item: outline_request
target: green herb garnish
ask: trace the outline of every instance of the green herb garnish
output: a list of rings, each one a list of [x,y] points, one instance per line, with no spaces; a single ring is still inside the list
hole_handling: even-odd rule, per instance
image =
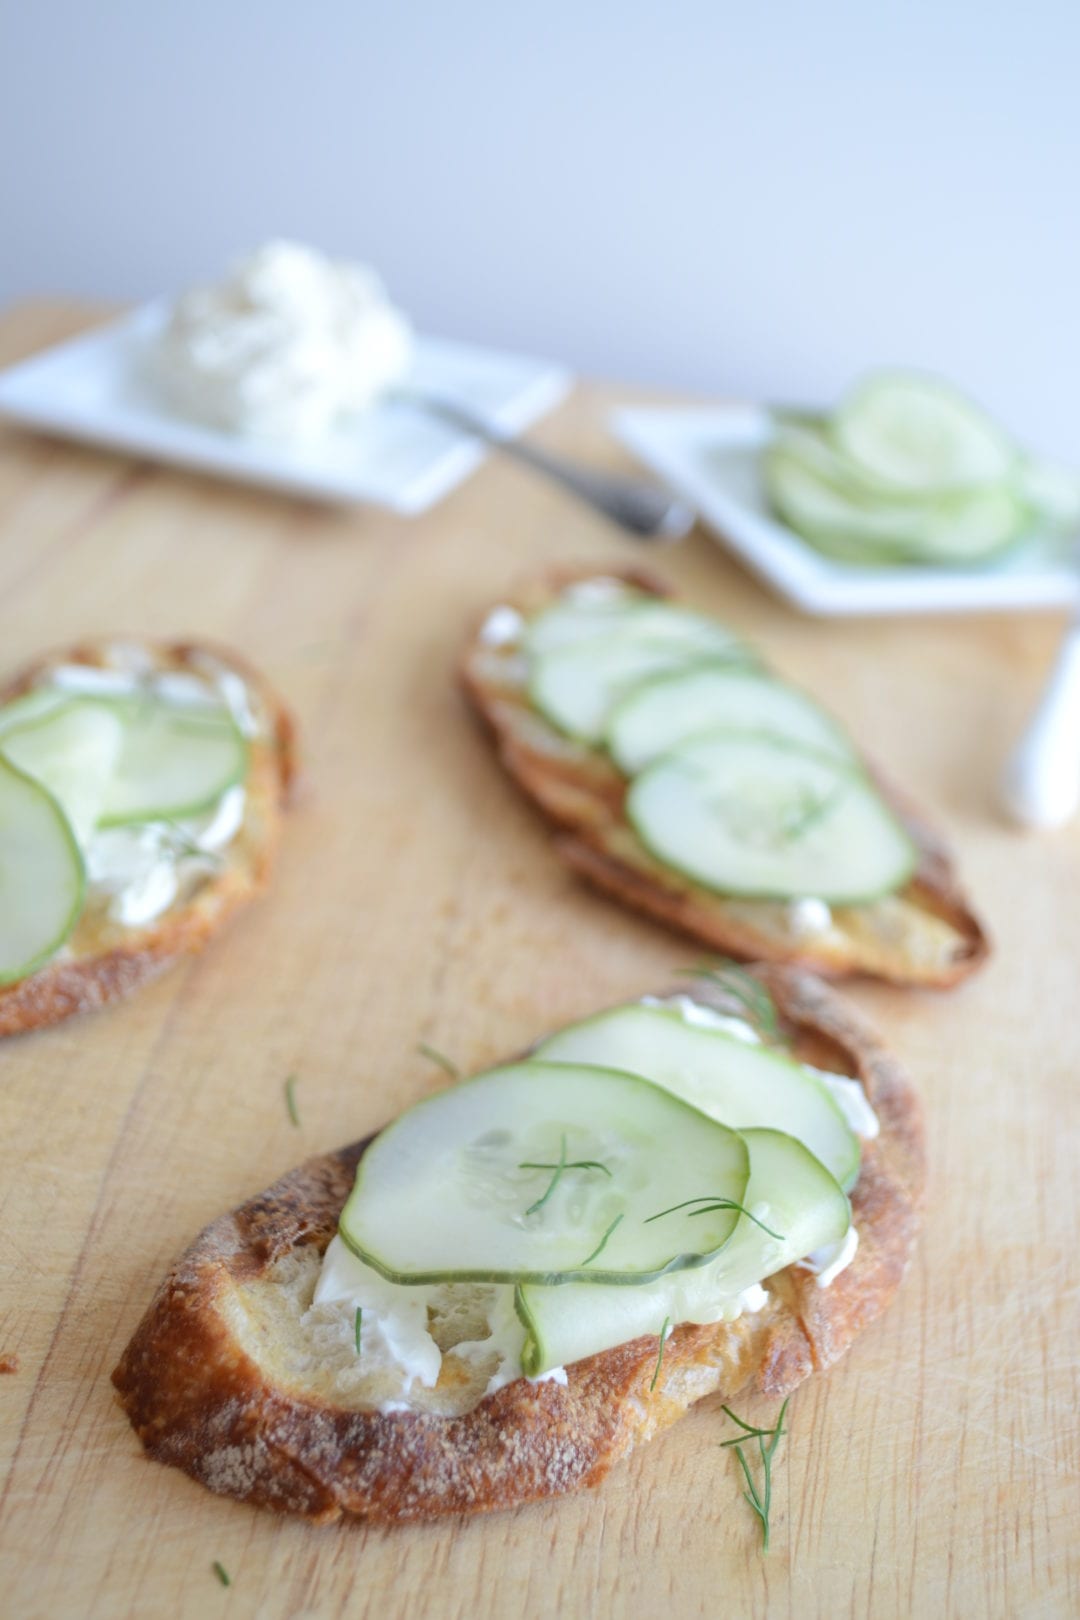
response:
[[[287,1110],[292,1123],[296,1127],[300,1126],[300,1119],[297,1107],[295,1095],[296,1074],[290,1074],[284,1084],[284,1092]]]
[[[677,971],[681,974],[711,980],[735,1005],[739,1013],[768,1043],[783,1044],[784,1039],[775,1003],[765,986],[743,967],[730,959],[722,958],[714,963],[706,961]]]
[[[649,1387],[650,1393],[654,1391],[662,1365],[665,1345],[671,1319],[667,1315],[662,1325],[659,1337],[659,1351],[655,1367]]]
[[[772,1477],[772,1460],[781,1437],[784,1432],[783,1424],[790,1397],[783,1402],[775,1427],[765,1429],[746,1423],[726,1405],[721,1409],[743,1430],[744,1434],[721,1443],[723,1447],[733,1447],[748,1487],[743,1494],[762,1524],[763,1550],[767,1551],[769,1546]],[[757,1438],[763,1473],[761,1489],[756,1485],[742,1447],[752,1438]]]
[[[452,1081],[458,1081],[461,1076],[461,1070],[452,1061],[432,1046],[425,1042],[418,1042],[416,1050],[444,1071]]]
[[[561,1137],[560,1157],[558,1163],[526,1161],[519,1163],[518,1169],[552,1170],[554,1173],[548,1186],[539,1199],[526,1209],[525,1214],[530,1215],[540,1209],[549,1199],[565,1172],[571,1170],[598,1170],[610,1178],[612,1174],[611,1170],[601,1162],[588,1160],[568,1162],[566,1158],[567,1140],[565,1133]]]
[[[222,1586],[228,1588],[231,1584],[231,1579],[228,1573],[220,1561],[215,1561],[212,1566],[213,1570]]]
[[[839,784],[828,792],[820,795],[815,795],[811,792],[805,794],[791,816],[785,821],[782,831],[782,843],[791,844],[801,837],[817,822],[822,819],[844,791],[844,784]]]
[[[619,1214],[612,1222],[605,1232],[598,1245],[586,1259],[581,1262],[581,1267],[587,1266],[602,1252],[613,1233],[624,1218],[623,1214]]]
[[[355,1314],[355,1346],[357,1355],[361,1354],[362,1308],[357,1306]]]
[[[776,1232],[755,1216],[742,1203],[720,1196],[706,1196],[687,1200],[647,1218],[643,1224],[648,1224],[655,1220],[697,1204],[702,1206],[691,1211],[690,1218],[720,1210],[735,1210],[753,1222],[768,1235],[781,1242],[785,1236]]]
[[[200,859],[209,863],[212,867],[219,868],[225,864],[223,855],[219,852],[202,848],[177,822],[164,817],[163,824],[167,830],[166,839],[170,853],[176,858]]]

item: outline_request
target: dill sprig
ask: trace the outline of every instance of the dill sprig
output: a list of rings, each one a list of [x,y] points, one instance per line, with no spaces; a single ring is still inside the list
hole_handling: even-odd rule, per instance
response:
[[[659,1339],[659,1351],[649,1388],[650,1393],[654,1391],[662,1366],[665,1345],[671,1322],[670,1316],[666,1316],[660,1330]]]
[[[767,1043],[784,1044],[784,1038],[775,1004],[768,990],[757,978],[738,963],[730,959],[721,958],[714,962],[705,961],[676,971],[683,975],[708,979],[719,988],[734,1007],[737,1016],[743,1017]]]
[[[417,1044],[417,1051],[444,1071],[452,1081],[457,1082],[461,1077],[461,1071],[457,1065],[434,1047],[422,1041]]]
[[[791,844],[803,836],[811,827],[825,816],[844,791],[844,785],[840,784],[824,794],[815,795],[812,791],[805,794],[794,810],[794,812],[784,823],[781,840],[783,844]]]
[[[292,1124],[299,1128],[301,1123],[298,1111],[295,1094],[295,1087],[298,1076],[294,1073],[288,1076],[284,1083],[284,1093],[287,1110]]]
[[[585,1160],[568,1162],[566,1157],[567,1149],[567,1138],[564,1132],[561,1136],[560,1157],[558,1163],[527,1161],[519,1162],[518,1169],[550,1170],[554,1172],[551,1181],[541,1197],[526,1209],[525,1214],[530,1215],[540,1209],[548,1201],[565,1172],[572,1170],[597,1170],[611,1178],[612,1172],[608,1167],[599,1161]]]
[[[175,858],[197,859],[205,861],[213,868],[219,869],[225,864],[224,857],[219,851],[205,849],[185,831],[179,823],[168,818],[163,818],[163,825],[166,829],[166,841],[171,855]]]
[[[646,1218],[643,1224],[648,1224],[655,1220],[697,1204],[702,1207],[692,1210],[688,1218],[713,1212],[719,1210],[735,1210],[749,1219],[768,1235],[781,1242],[785,1236],[774,1231],[742,1204],[737,1201],[721,1196],[706,1195],[702,1197],[692,1198]]]
[[[596,1248],[580,1263],[581,1267],[586,1266],[596,1259],[606,1246],[610,1238],[623,1219],[623,1214],[619,1214],[608,1227]]]
[[[767,1552],[769,1545],[772,1480],[772,1461],[781,1436],[786,1432],[783,1426],[790,1396],[783,1403],[775,1426],[769,1430],[746,1423],[726,1405],[721,1408],[745,1433],[721,1443],[722,1447],[734,1448],[748,1488],[742,1493],[762,1524],[763,1550]],[[760,1487],[756,1484],[743,1450],[747,1441],[757,1438],[762,1468],[762,1482]]]
[[[220,1561],[214,1561],[212,1568],[222,1586],[228,1588],[231,1584],[231,1579],[228,1573]]]
[[[357,1306],[355,1314],[355,1325],[354,1329],[355,1345],[357,1355],[361,1354],[362,1311],[362,1307]]]

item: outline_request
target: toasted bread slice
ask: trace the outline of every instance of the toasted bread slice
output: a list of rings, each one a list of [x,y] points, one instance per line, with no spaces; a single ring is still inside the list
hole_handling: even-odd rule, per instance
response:
[[[265,888],[278,842],[282,810],[295,770],[295,736],[292,718],[269,684],[245,661],[223,649],[195,642],[155,643],[115,640],[86,642],[48,654],[26,667],[0,689],[0,706],[47,681],[51,669],[75,664],[142,677],[176,672],[214,683],[230,676],[243,682],[250,719],[250,750],[242,827],[223,851],[219,868],[202,879],[149,924],[134,929],[111,919],[102,907],[87,906],[61,951],[33,974],[0,990],[0,1036],[15,1035],[89,1011],[125,996],[166,969],[176,957],[199,951],[235,911]]]
[[[799,964],[827,976],[865,974],[905,985],[951,986],[975,971],[989,953],[989,941],[959,884],[947,848],[905,796],[875,772],[875,781],[916,842],[920,858],[914,877],[900,892],[866,904],[833,908],[829,929],[805,935],[785,903],[723,896],[661,864],[645,847],[623,814],[627,782],[605,753],[562,735],[528,702],[525,659],[516,641],[491,642],[480,629],[466,650],[461,671],[466,693],[495,736],[502,763],[521,788],[560,831],[555,848],[578,873],[615,898],[729,956]],[[580,570],[551,574],[525,588],[509,605],[528,619],[556,599],[567,585],[591,575]],[[653,597],[670,594],[653,576],[634,570],[603,573]]]
[[[519,1379],[484,1397],[489,1368],[454,1355],[453,1345],[476,1336],[476,1322],[444,1326],[442,1372],[435,1390],[421,1391],[410,1410],[379,1411],[356,1354],[350,1319],[333,1320],[333,1307],[311,1307],[315,1281],[366,1143],[312,1159],[204,1231],[165,1279],[112,1377],[122,1403],[150,1456],[182,1469],[218,1493],[325,1522],[344,1516],[396,1522],[507,1508],[598,1483],[621,1457],[672,1423],[704,1395],[731,1396],[750,1383],[769,1396],[785,1396],[812,1373],[830,1366],[888,1303],[902,1278],[915,1238],[924,1177],[922,1123],[917,1099],[902,1072],[862,1021],[817,979],[791,968],[754,968],[773,998],[796,1056],[859,1080],[880,1120],[880,1137],[866,1144],[851,1206],[860,1241],[853,1263],[824,1288],[805,1267],[794,1266],[768,1280],[766,1307],[727,1324],[677,1327],[667,1342],[654,1389],[659,1340],[648,1336],[569,1366],[565,1385]],[[679,988],[721,1011],[739,1011],[715,982],[703,981]]]

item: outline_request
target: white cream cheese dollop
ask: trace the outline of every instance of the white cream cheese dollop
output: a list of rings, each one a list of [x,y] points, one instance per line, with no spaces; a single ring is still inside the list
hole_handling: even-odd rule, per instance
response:
[[[222,283],[192,290],[178,300],[160,344],[158,364],[164,386],[185,412],[215,427],[239,434],[300,441],[322,437],[343,417],[362,411],[405,375],[412,361],[413,343],[409,322],[389,301],[379,277],[367,266],[334,261],[298,243],[273,240],[234,265]]]
[[[825,901],[815,897],[805,896],[789,902],[786,915],[788,924],[792,932],[799,938],[811,938],[828,932],[833,926],[832,911]]]
[[[482,624],[479,634],[479,639],[484,646],[497,647],[511,645],[520,639],[525,626],[524,617],[518,610],[507,604],[500,604],[492,610]]]

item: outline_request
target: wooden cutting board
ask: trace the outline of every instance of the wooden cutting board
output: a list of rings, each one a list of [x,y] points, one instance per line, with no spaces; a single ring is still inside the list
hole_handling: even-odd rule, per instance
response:
[[[180,1474],[146,1461],[111,1396],[108,1375],[167,1263],[201,1226],[309,1154],[360,1136],[441,1081],[416,1048],[425,1039],[469,1068],[516,1049],[554,1024],[665,980],[695,949],[586,892],[556,863],[540,825],[502,777],[455,690],[453,667],[465,627],[518,574],[558,560],[625,562],[639,553],[601,522],[511,465],[491,465],[428,517],[409,522],[372,512],[332,512],[0,429],[0,606],[4,665],[87,632],[200,633],[236,644],[279,682],[301,719],[308,773],[271,895],[206,952],[125,1005],[0,1048],[1,1354],[19,1362],[0,1382],[3,1527],[0,1611],[11,1617],[120,1617],[545,1616],[1040,1616],[1080,1614],[1080,1267],[1078,1261],[1080,830],[1024,838],[1001,824],[992,793],[1001,758],[1048,668],[1060,623],[1050,618],[834,623],[797,618],[741,573],[704,534],[656,559],[677,585],[759,643],[780,669],[824,698],[936,813],[951,835],[999,946],[988,972],[951,996],[853,988],[918,1080],[927,1106],[932,1169],[926,1234],[898,1302],[835,1370],[797,1393],[776,1470],[772,1552],[763,1558],[718,1407],[709,1402],[585,1495],[483,1520],[396,1531],[306,1527],[215,1498]],[[583,386],[537,437],[612,466],[623,460],[602,429],[616,392]],[[87,311],[34,306],[0,324],[0,361],[8,362],[86,323]],[[282,1085],[295,1072],[299,1125],[290,1122]]]

